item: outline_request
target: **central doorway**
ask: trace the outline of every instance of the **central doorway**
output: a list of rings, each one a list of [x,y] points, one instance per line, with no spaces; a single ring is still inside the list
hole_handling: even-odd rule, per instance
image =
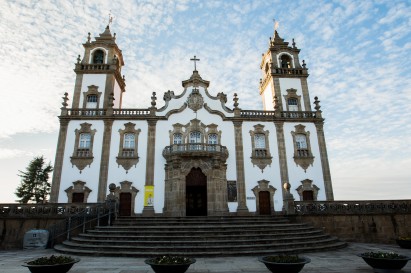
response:
[[[186,216],[207,216],[207,178],[200,168],[192,168],[190,172],[186,177]]]
[[[270,193],[267,191],[260,191],[259,194],[259,214],[262,215],[269,215],[271,214],[270,207]]]

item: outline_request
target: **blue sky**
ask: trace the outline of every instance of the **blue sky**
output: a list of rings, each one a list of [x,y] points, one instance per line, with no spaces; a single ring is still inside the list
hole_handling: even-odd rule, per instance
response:
[[[150,96],[154,90],[160,99],[166,90],[181,91],[181,82],[191,75],[193,64],[188,60],[195,55],[199,58],[198,69],[203,78],[210,81],[210,93],[225,92],[228,96],[228,106],[232,106],[233,93],[238,93],[241,109],[263,109],[258,90],[261,54],[267,50],[269,37],[273,35],[273,18],[280,22],[279,35],[290,43],[293,38],[300,49],[300,59],[306,61],[310,75],[308,82],[311,97],[319,96],[325,120],[325,133],[335,196],[337,200],[370,199],[411,199],[411,78],[408,71],[411,53],[411,1],[405,1],[228,1],[75,1],[7,1],[0,1],[0,79],[2,83],[0,105],[0,203],[15,201],[14,192],[19,183],[18,170],[23,170],[34,156],[44,155],[53,165],[59,125],[57,117],[59,113],[64,92],[73,93],[75,74],[73,70],[77,55],[83,55],[83,45],[89,31],[93,37],[104,31],[110,10],[114,17],[110,30],[117,33],[117,43],[122,50],[125,62],[126,91],[123,101],[125,108],[145,108],[150,106]]]

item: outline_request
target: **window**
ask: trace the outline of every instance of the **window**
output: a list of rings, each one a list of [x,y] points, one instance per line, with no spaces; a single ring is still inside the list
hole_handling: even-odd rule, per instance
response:
[[[195,131],[190,133],[190,143],[194,143],[199,145],[190,145],[190,150],[200,150],[201,148],[201,133],[199,131]]]
[[[295,161],[297,165],[301,166],[304,170],[305,172],[308,167],[308,166],[313,164],[314,158],[311,151],[310,142],[309,135],[310,137],[310,132],[306,132],[305,130],[305,126],[300,124],[295,126],[295,131],[291,132],[293,138],[294,148],[294,161]]]
[[[174,134],[173,139],[173,144],[182,144],[182,134],[177,133],[179,134]]]
[[[97,97],[98,99],[97,95],[88,95],[87,97],[87,101],[86,108],[97,108]]]
[[[98,86],[93,85],[89,85],[91,86],[88,86],[88,90],[85,92],[83,92],[83,101],[82,106],[83,108],[92,109],[98,109],[99,107],[99,101],[102,93],[98,91]],[[87,110],[83,112],[87,114],[85,115],[96,115],[98,111],[92,110]]]
[[[77,167],[81,172],[85,167],[93,162],[93,153],[92,153],[94,134],[95,136],[96,130],[91,128],[92,124],[86,123],[80,124],[81,128],[75,130],[75,135],[76,135],[73,154],[71,158],[71,163]]]
[[[191,132],[190,135],[190,143],[201,143],[201,133],[197,131],[195,132]]]
[[[308,149],[306,136],[302,134],[298,134],[295,136],[295,140],[297,148],[297,155],[301,157],[305,157],[309,156],[309,152]]]
[[[218,144],[218,141],[217,134],[209,134],[208,137],[208,144]]]
[[[252,144],[252,151],[251,160],[253,164],[258,166],[262,171],[266,166],[271,164],[272,158],[269,150],[269,146],[268,139],[269,131],[264,129],[264,125],[258,124],[254,126],[255,130],[250,132]]]
[[[96,64],[103,64],[104,60],[104,52],[101,50],[96,50],[93,55],[93,63]]]
[[[132,133],[126,133],[124,136],[123,146],[123,150],[122,155],[125,157],[132,157],[134,156],[135,140],[135,135]]]
[[[141,130],[139,129],[135,130],[135,124],[130,122],[125,124],[124,123],[125,129],[119,129],[120,137],[119,153],[115,161],[125,169],[126,173],[128,173],[128,170],[134,165],[135,167],[139,160],[137,148],[138,144],[138,137]]]
[[[291,88],[286,90],[287,94],[283,96],[286,103],[287,111],[302,111],[301,104],[301,96],[296,92],[298,92],[297,89]],[[298,114],[296,113],[290,113],[289,117],[298,117]]]
[[[294,98],[290,98],[289,100],[288,98],[288,110],[291,111],[298,111],[298,100]]]

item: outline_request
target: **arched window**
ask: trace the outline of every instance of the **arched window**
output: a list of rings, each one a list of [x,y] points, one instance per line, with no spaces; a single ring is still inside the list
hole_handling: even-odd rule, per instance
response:
[[[103,64],[104,62],[104,52],[101,50],[96,50],[93,54],[93,63],[96,64]]]
[[[281,57],[281,67],[284,68],[292,68],[291,65],[291,60],[290,56],[289,56],[285,54],[284,53]]]
[[[291,111],[298,111],[298,100],[295,98],[289,98],[287,102],[288,104],[288,110]]]

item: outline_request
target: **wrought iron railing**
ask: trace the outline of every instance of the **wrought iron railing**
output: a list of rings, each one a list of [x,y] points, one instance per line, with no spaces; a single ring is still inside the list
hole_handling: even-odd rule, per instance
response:
[[[369,201],[294,201],[295,209],[295,213],[301,215],[305,214],[309,214],[314,215],[319,214],[323,215],[328,214],[330,215],[335,214],[373,214],[396,213],[411,213],[411,200],[371,200]]]
[[[61,237],[65,236],[64,238],[69,241],[71,238],[72,232],[81,228],[83,234],[86,230],[86,227],[91,228],[95,226],[107,225],[111,225],[113,220],[115,220],[117,216],[117,204],[115,201],[109,202],[104,203],[98,203],[93,206],[86,207],[81,211],[64,219],[49,227],[47,229],[49,232],[49,241],[48,246],[53,247],[56,242],[58,242]]]

